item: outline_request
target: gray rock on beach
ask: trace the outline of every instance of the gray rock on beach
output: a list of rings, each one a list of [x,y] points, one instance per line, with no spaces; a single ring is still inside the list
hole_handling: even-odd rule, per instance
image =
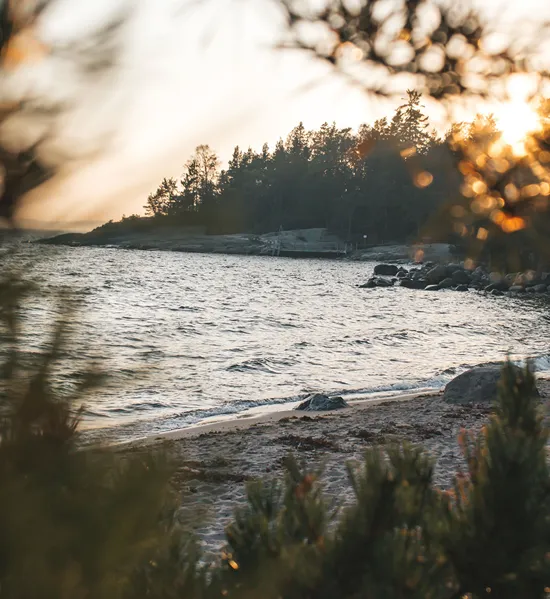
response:
[[[296,407],[295,410],[302,411],[327,411],[345,408],[349,406],[342,397],[332,397],[322,394],[312,394]]]
[[[492,403],[497,399],[498,393],[498,383],[501,377],[502,368],[502,364],[491,365],[476,367],[461,374],[448,383],[445,388],[443,397],[444,401],[454,404]]]

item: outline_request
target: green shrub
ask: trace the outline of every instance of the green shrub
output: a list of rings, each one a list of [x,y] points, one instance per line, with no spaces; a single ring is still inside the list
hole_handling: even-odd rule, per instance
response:
[[[21,309],[30,294],[37,294],[39,290],[8,271],[0,282],[0,324],[3,343],[0,390],[0,595],[7,598],[120,597],[136,564],[150,551],[165,542],[167,521],[175,507],[170,496],[168,482],[170,473],[166,463],[157,455],[120,459],[114,452],[101,449],[78,451],[77,432],[84,396],[101,383],[102,377],[93,369],[74,377],[71,393],[60,391],[55,384],[55,370],[61,361],[65,334],[72,319],[72,301],[63,293],[57,299],[61,315],[43,352],[30,361],[20,346]]]
[[[470,592],[479,597],[489,592],[498,597],[544,597],[544,588],[550,585],[550,481],[546,451],[548,431],[543,428],[542,419],[537,410],[537,392],[533,374],[527,369],[520,373],[509,363],[503,369],[498,402],[490,423],[476,439],[466,435],[461,439],[468,464],[468,477],[456,484],[456,501],[449,507],[447,517],[449,525],[442,537],[442,545],[453,566],[462,593]]]

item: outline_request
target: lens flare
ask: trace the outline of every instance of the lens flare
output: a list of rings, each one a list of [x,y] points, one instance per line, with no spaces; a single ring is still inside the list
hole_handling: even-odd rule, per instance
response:
[[[502,140],[507,144],[511,146],[515,155],[519,157],[528,153],[525,144],[526,138],[531,134],[541,130],[541,122],[536,110],[532,104],[522,99],[517,99],[497,105],[495,109],[495,117],[498,126],[502,133]]]

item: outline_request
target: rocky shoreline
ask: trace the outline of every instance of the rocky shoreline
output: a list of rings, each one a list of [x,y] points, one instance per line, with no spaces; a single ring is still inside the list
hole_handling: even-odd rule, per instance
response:
[[[151,227],[146,230],[124,228],[121,223],[108,224],[86,233],[64,233],[50,237],[43,235],[32,241],[39,244],[76,247],[104,247],[128,250],[163,251],[258,256],[304,257],[376,262],[387,261],[391,262],[410,263],[421,250],[425,260],[432,260],[439,263],[452,260],[451,247],[447,244],[423,244],[419,246],[392,243],[363,247],[349,243],[323,228],[287,230],[260,234],[247,233],[210,235],[202,231],[177,226]]]
[[[550,273],[530,271],[504,274],[497,272],[490,272],[482,266],[471,269],[467,268],[464,263],[438,264],[431,261],[408,269],[401,265],[389,264],[378,264],[374,270],[374,275],[364,284],[358,286],[362,288],[392,287],[396,285],[407,288],[429,291],[437,291],[449,289],[461,292],[472,290],[485,292],[495,296],[530,294],[550,294]]]
[[[160,251],[236,255],[326,258],[331,259],[348,257],[351,246],[324,228],[300,229],[260,234],[247,233],[231,234],[208,234],[200,228],[170,226],[156,227],[151,225],[145,230],[124,227],[124,223],[109,223],[87,233],[68,233],[49,238],[39,239],[36,243],[74,247],[104,247],[114,249]],[[393,258],[388,253],[388,260]]]

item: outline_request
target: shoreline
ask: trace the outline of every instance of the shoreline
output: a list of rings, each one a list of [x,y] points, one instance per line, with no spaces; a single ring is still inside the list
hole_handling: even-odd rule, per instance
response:
[[[349,407],[330,411],[299,411],[295,409],[308,395],[305,395],[283,403],[264,403],[247,407],[241,411],[222,412],[202,417],[198,421],[168,428],[164,425],[164,430],[154,430],[157,424],[171,421],[173,417],[169,415],[88,426],[84,422],[81,428],[81,446],[105,446],[120,449],[129,448],[143,445],[149,447],[159,443],[199,437],[211,433],[241,431],[257,425],[272,425],[283,419],[306,416],[310,419],[319,418],[355,411],[390,403],[400,403],[413,401],[419,399],[441,396],[445,388],[445,383],[437,386],[397,390],[387,390],[364,394],[358,392],[344,398]],[[545,365],[542,370],[537,368],[537,381],[548,384],[550,396],[550,371]],[[471,367],[503,364],[502,360],[476,364]],[[518,363],[523,363],[524,358],[517,358]],[[328,396],[340,395],[335,392]],[[149,427],[153,432],[145,431]]]
[[[212,433],[243,431],[254,426],[273,425],[282,420],[295,417],[308,417],[312,419],[321,418],[338,414],[347,414],[351,412],[391,402],[403,402],[441,395],[442,390],[406,393],[399,395],[387,395],[371,399],[360,399],[347,401],[349,407],[330,411],[299,411],[284,404],[284,409],[267,411],[265,406],[253,409],[243,413],[208,417],[199,423],[193,425],[155,434],[146,435],[132,440],[116,442],[110,445],[114,448],[119,449],[136,446],[150,446],[158,443],[193,438]],[[254,411],[260,412],[255,416]],[[301,402],[295,402],[296,405]]]
[[[110,445],[110,449],[123,459],[127,455],[146,456],[153,450],[166,458],[172,470],[171,484],[180,501],[178,520],[196,537],[205,562],[216,559],[226,543],[225,529],[232,520],[236,509],[246,503],[247,486],[249,482],[260,479],[282,479],[285,472],[285,459],[291,452],[300,464],[311,473],[320,473],[319,480],[325,499],[339,508],[350,504],[355,500],[349,472],[363,467],[365,453],[374,448],[384,451],[387,446],[404,443],[421,448],[433,463],[433,484],[443,490],[452,489],[457,473],[466,471],[467,465],[458,440],[460,432],[465,429],[477,435],[494,410],[490,404],[466,405],[448,403],[443,400],[443,390],[406,393],[399,396],[382,396],[370,400],[360,399],[348,400],[349,407],[334,411],[310,412],[287,409],[244,416],[234,415],[189,427]],[[546,426],[550,425],[550,379],[537,376],[537,382]]]
[[[228,255],[282,257],[300,259],[318,258],[322,259],[385,262],[414,262],[420,247],[424,261],[449,262],[452,258],[449,244],[431,244],[411,245],[403,243],[390,243],[357,248],[324,229],[303,229],[260,234],[242,233],[219,235],[208,235],[175,227],[164,227],[145,231],[134,231],[130,230],[107,232],[95,230],[87,233],[67,233],[34,240],[33,243],[72,247],[99,247],[117,249]]]

